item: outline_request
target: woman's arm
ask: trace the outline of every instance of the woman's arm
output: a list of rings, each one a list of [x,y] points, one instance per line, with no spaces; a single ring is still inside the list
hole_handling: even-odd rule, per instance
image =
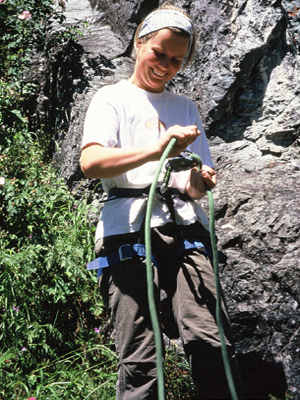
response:
[[[150,146],[146,147],[132,148],[108,148],[95,143],[91,143],[82,150],[81,161],[81,169],[85,176],[89,178],[111,178],[122,174],[130,170],[138,167],[149,161],[155,161],[155,151]]]
[[[193,199],[199,199],[205,196],[206,194],[205,184],[207,184],[209,188],[213,188],[217,184],[217,179],[216,174],[213,168],[209,167],[210,166],[203,165],[201,171],[199,171],[195,168],[191,169],[190,180],[187,182],[186,189],[187,194]]]
[[[155,161],[159,160],[170,140],[174,137],[178,140],[170,153],[169,157],[173,157],[177,156],[190,144],[196,140],[201,133],[195,125],[183,127],[177,125],[168,129],[162,137],[156,144],[147,146],[130,148],[110,148],[104,147],[97,143],[90,143],[83,148],[81,158],[81,168],[85,176],[89,178],[111,178],[120,175],[140,166],[150,161]]]

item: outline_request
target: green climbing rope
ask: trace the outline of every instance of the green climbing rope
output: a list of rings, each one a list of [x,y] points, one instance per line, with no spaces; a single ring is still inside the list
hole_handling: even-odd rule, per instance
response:
[[[225,336],[222,318],[221,295],[222,290],[220,282],[219,273],[218,255],[214,223],[215,219],[214,204],[213,196],[210,188],[206,184],[206,192],[208,197],[209,209],[209,217],[210,235],[213,257],[213,266],[215,279],[216,293],[216,318],[217,324],[219,331],[221,343],[221,347],[223,362],[227,380],[228,386],[231,394],[232,400],[239,400],[237,395],[233,378],[225,339]],[[196,160],[198,164],[198,169],[200,170],[202,166],[202,161],[200,157],[195,154],[191,154],[190,157]]]
[[[146,257],[147,279],[147,289],[149,308],[150,316],[153,328],[156,350],[157,377],[158,387],[158,400],[164,400],[165,398],[164,376],[163,365],[163,346],[160,325],[155,303],[154,288],[154,284],[152,264],[151,230],[151,217],[154,198],[159,177],[162,167],[170,152],[176,142],[176,138],[172,138],[170,141],[161,158],[152,184],[149,191],[145,220],[145,239]]]
[[[158,382],[158,400],[165,400],[164,376],[163,365],[163,343],[159,320],[155,303],[154,286],[154,281],[152,265],[151,230],[151,217],[154,198],[159,177],[161,171],[164,163],[176,142],[176,138],[172,138],[170,141],[161,158],[152,184],[150,188],[145,220],[145,236],[146,258],[147,280],[147,290],[150,315],[154,333],[154,337],[156,349],[157,376]],[[214,205],[212,193],[208,185],[206,188],[209,202],[210,220],[210,233],[213,255],[213,262],[216,290],[216,315],[217,323],[221,340],[221,345],[223,361],[229,389],[231,394],[232,400],[238,400],[236,392],[230,365],[222,320],[221,297],[221,287],[219,277],[218,255],[215,235],[214,218]],[[190,157],[196,160],[200,170],[202,165],[202,161],[200,157],[195,154],[191,154]]]

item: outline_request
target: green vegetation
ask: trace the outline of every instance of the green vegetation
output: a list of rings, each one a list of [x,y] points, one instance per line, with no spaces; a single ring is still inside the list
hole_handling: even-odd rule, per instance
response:
[[[64,1],[44,0],[0,0],[0,219],[0,400],[53,399],[67,400],[100,399],[115,399],[115,387],[117,376],[117,358],[114,346],[107,332],[107,323],[97,288],[96,275],[85,270],[85,266],[93,257],[95,227],[91,222],[91,215],[96,212],[88,202],[76,199],[48,160],[48,149],[52,139],[42,126],[29,126],[30,115],[26,107],[26,97],[35,95],[38,89],[33,83],[23,79],[30,67],[30,61],[35,53],[47,58],[54,47],[75,39],[79,32],[78,27],[68,27],[55,30],[55,26],[64,21]],[[195,391],[187,370],[187,363],[179,359],[175,350],[168,350],[166,361],[168,399],[183,399],[194,398]]]
[[[22,110],[15,108],[19,101],[19,93],[13,90],[10,85],[1,81],[0,91],[1,107],[0,168],[1,172],[0,191],[0,304],[1,308],[0,333],[0,399],[25,399],[31,395],[37,398],[83,399],[91,393],[100,397],[113,395],[116,376],[116,357],[112,343],[104,343],[96,331],[105,321],[101,319],[102,304],[98,294],[95,276],[86,271],[85,265],[93,256],[93,242],[94,228],[89,221],[91,207],[85,202],[76,200],[51,166],[43,162],[44,156],[39,135],[28,131],[26,118],[22,118]]]

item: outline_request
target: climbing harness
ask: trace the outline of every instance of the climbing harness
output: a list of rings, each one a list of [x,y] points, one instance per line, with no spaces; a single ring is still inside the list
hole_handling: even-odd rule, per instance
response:
[[[151,217],[154,197],[158,195],[167,203],[172,218],[175,223],[175,212],[173,204],[173,197],[178,197],[182,199],[190,198],[188,196],[181,193],[176,188],[169,188],[168,184],[171,172],[177,172],[197,167],[200,171],[202,167],[202,161],[199,156],[186,150],[179,156],[171,159],[167,162],[165,175],[162,183],[158,184],[158,180],[163,166],[169,154],[176,142],[176,138],[172,138],[164,152],[161,158],[151,187],[133,189],[129,188],[112,188],[108,194],[108,198],[102,201],[110,201],[122,197],[138,197],[147,196],[148,198],[145,218],[143,225],[145,245],[138,243],[133,245],[125,244],[119,247],[117,251],[106,256],[99,257],[88,264],[87,270],[91,270],[98,269],[97,274],[98,278],[103,272],[103,269],[123,261],[129,260],[137,256],[146,257],[147,287],[147,292],[150,316],[153,328],[156,351],[157,377],[158,387],[158,400],[165,400],[165,396],[163,364],[163,347],[161,330],[154,297],[154,280],[152,267],[152,263],[157,264],[152,253],[151,242]],[[206,191],[208,196],[210,220],[210,235],[212,250],[212,259],[215,278],[216,294],[216,320],[220,335],[222,356],[229,389],[231,394],[232,400],[238,400],[231,369],[225,338],[225,336],[221,314],[221,288],[219,276],[218,256],[215,233],[214,220],[214,203],[212,193],[209,187],[206,184]],[[197,248],[205,251],[204,245],[195,239],[191,240],[182,239],[179,244],[177,252],[174,256],[174,260],[183,251],[190,248]]]

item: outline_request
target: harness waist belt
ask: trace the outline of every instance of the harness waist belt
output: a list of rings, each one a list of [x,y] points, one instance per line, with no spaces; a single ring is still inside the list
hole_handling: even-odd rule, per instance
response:
[[[103,269],[107,267],[115,265],[123,261],[129,260],[137,256],[146,257],[145,245],[141,244],[136,244],[132,245],[128,244],[124,244],[118,248],[118,250],[106,256],[99,257],[91,262],[87,266],[87,270],[98,270],[97,277],[98,277],[103,273]],[[206,252],[205,248],[202,242],[195,239],[190,240],[189,242],[186,238],[179,243],[178,250],[173,259],[171,263],[172,264],[180,253],[187,249],[196,248],[199,250]],[[156,264],[154,256],[152,254],[152,261]]]
[[[150,187],[151,186],[148,186],[144,188],[111,188],[108,193],[108,197],[106,201],[113,200],[119,198],[127,198],[147,196],[149,195]],[[156,190],[158,194],[160,194],[163,198],[173,196],[178,197],[182,200],[187,201],[185,200],[190,200],[190,197],[186,194],[181,193],[177,188],[169,188],[163,193],[160,192],[160,186],[158,186]]]

